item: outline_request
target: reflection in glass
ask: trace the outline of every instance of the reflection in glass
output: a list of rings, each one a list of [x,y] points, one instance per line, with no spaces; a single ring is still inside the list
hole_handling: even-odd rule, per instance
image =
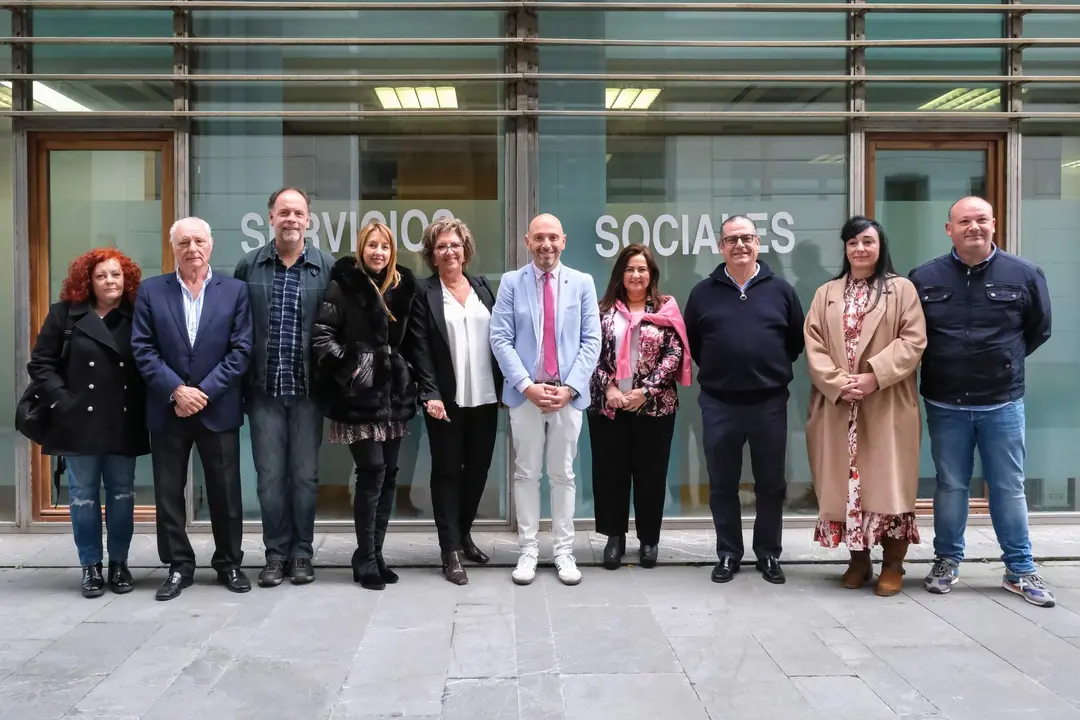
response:
[[[212,261],[214,271],[230,274],[242,255],[274,240],[267,221],[266,201],[271,192],[286,184],[305,188],[312,198],[310,238],[339,258],[355,253],[355,235],[366,222],[376,219],[389,224],[398,242],[399,261],[424,278],[431,273],[418,255],[423,228],[437,216],[452,215],[463,219],[475,233],[477,253],[468,271],[486,275],[495,287],[505,267],[505,245],[501,135],[498,122],[485,121],[486,132],[467,132],[473,124],[449,119],[412,124],[389,126],[390,134],[372,134],[373,123],[333,123],[327,133],[327,124],[196,122],[191,144],[192,178],[192,212],[208,221],[214,229],[215,245]],[[395,519],[431,519],[428,442],[423,420],[418,415],[401,447]],[[320,453],[318,519],[351,522],[355,479],[353,463],[347,447],[324,442]],[[506,418],[501,416],[496,450],[479,514],[479,519],[506,519]],[[259,520],[256,474],[250,451],[249,425],[244,425],[241,436],[244,513],[247,519]],[[196,520],[208,520],[201,464],[194,463]]]
[[[923,263],[951,251],[951,242],[943,230],[951,205],[962,197],[972,195],[985,197],[987,193],[987,154],[985,150],[900,150],[876,149],[874,157],[874,218],[882,224],[890,240],[890,250],[896,271],[904,276]],[[928,434],[924,422],[920,462],[919,498],[932,498],[936,486],[935,473]],[[981,473],[981,461],[976,461],[971,490],[972,497],[984,497],[985,485]],[[999,220],[998,230],[1000,241],[1004,230]]]
[[[646,136],[577,136],[541,135],[539,206],[562,218],[568,237],[564,263],[593,276],[601,293],[610,273],[612,258],[625,243],[646,242],[653,248],[660,270],[660,291],[673,295],[683,308],[691,288],[722,262],[718,245],[720,225],[728,214],[747,214],[756,223],[761,240],[761,260],[794,286],[802,304],[808,307],[814,292],[838,270],[841,249],[837,234],[847,215],[848,172],[844,134],[816,136],[662,135]],[[668,517],[709,516],[707,475],[702,450],[701,420],[696,385],[680,390],[680,402],[672,448],[665,513]],[[789,513],[816,512],[805,448],[804,425],[810,388],[804,358],[800,358],[791,388],[788,455]],[[582,432],[575,469],[579,490],[577,516],[592,517],[591,452],[587,427]],[[746,512],[753,512],[752,476],[747,448],[745,455],[742,495]]]
[[[144,278],[159,274],[162,266],[162,160],[160,151],[118,150],[51,150],[48,159],[49,183],[49,284],[50,302],[57,302],[70,261],[94,247],[116,247],[140,266]],[[153,505],[153,475],[150,460],[147,455],[136,462],[135,485],[138,505]],[[68,486],[62,481],[58,497],[52,499],[60,505],[68,503]],[[56,457],[51,457],[51,464],[55,468]]]
[[[1076,483],[1080,470],[1076,446],[1080,431],[1080,385],[1074,380],[1080,373],[1080,304],[1077,300],[1076,278],[1080,272],[1080,249],[1073,240],[1080,211],[1080,138],[1073,129],[1025,126],[1022,144],[1021,253],[1027,259],[1039,265],[1045,273],[1053,300],[1053,334],[1050,340],[1026,361],[1027,458],[1025,463],[1028,504],[1032,511],[1080,511]]]

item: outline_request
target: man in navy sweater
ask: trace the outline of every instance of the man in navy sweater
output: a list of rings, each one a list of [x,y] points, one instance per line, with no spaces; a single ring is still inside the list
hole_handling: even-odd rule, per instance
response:
[[[793,379],[793,363],[804,350],[804,314],[793,287],[758,260],[760,240],[754,223],[743,215],[729,217],[721,227],[721,248],[725,262],[692,289],[686,307],[685,317],[690,354],[697,365],[703,426],[703,443],[710,483],[710,507],[716,529],[718,562],[711,573],[713,582],[729,583],[738,569],[744,552],[739,494],[743,446],[749,441],[756,499],[756,513],[753,542],[757,568],[768,582],[779,584],[786,582],[779,560],[782,549],[782,515],[786,492],[785,463],[786,458],[788,385]]]

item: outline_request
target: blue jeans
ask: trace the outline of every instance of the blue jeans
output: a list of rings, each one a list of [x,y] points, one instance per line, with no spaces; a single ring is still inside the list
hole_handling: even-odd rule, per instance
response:
[[[937,477],[934,499],[935,555],[958,562],[963,559],[971,479],[974,465],[974,450],[978,448],[989,493],[989,505],[991,520],[1003,554],[1002,559],[1008,570],[1019,575],[1035,573],[1031,550],[1025,489],[1025,412],[1023,399],[995,410],[979,411],[946,409],[926,403],[927,422]]]
[[[105,517],[109,558],[110,562],[126,562],[134,527],[134,508],[135,502],[134,479],[136,458],[117,455],[66,456],[70,514],[75,542],[82,567],[103,562],[100,494],[103,480],[106,494]]]
[[[318,484],[318,462],[323,433],[323,415],[309,398],[293,396],[271,397],[256,392],[249,400],[253,458],[257,473],[257,490],[260,503],[266,559],[286,560],[294,558],[312,559]]]

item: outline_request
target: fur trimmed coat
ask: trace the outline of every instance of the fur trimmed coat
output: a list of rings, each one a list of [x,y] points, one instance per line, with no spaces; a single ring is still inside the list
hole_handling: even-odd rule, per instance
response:
[[[407,422],[417,413],[417,390],[414,373],[406,361],[403,346],[406,341],[411,308],[416,292],[416,277],[407,267],[397,266],[401,281],[381,298],[377,286],[383,276],[369,276],[353,256],[337,260],[331,271],[331,281],[324,296],[312,334],[313,367],[311,396],[324,415],[332,420],[353,425],[369,423]],[[396,318],[391,322],[386,309]]]

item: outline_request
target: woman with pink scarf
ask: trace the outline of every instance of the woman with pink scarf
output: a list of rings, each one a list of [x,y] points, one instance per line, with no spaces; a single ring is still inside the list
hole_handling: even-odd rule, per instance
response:
[[[658,292],[659,269],[648,246],[628,245],[618,256],[605,294],[600,302],[602,341],[600,358],[591,382],[591,402],[587,416],[590,430],[596,530],[608,536],[602,565],[609,570],[617,569],[626,551],[631,485],[633,489],[636,531],[640,542],[639,556],[642,567],[652,568],[656,563],[664,505],[667,469],[678,401],[677,384],[691,384],[691,359],[688,352],[684,322],[675,299]]]

